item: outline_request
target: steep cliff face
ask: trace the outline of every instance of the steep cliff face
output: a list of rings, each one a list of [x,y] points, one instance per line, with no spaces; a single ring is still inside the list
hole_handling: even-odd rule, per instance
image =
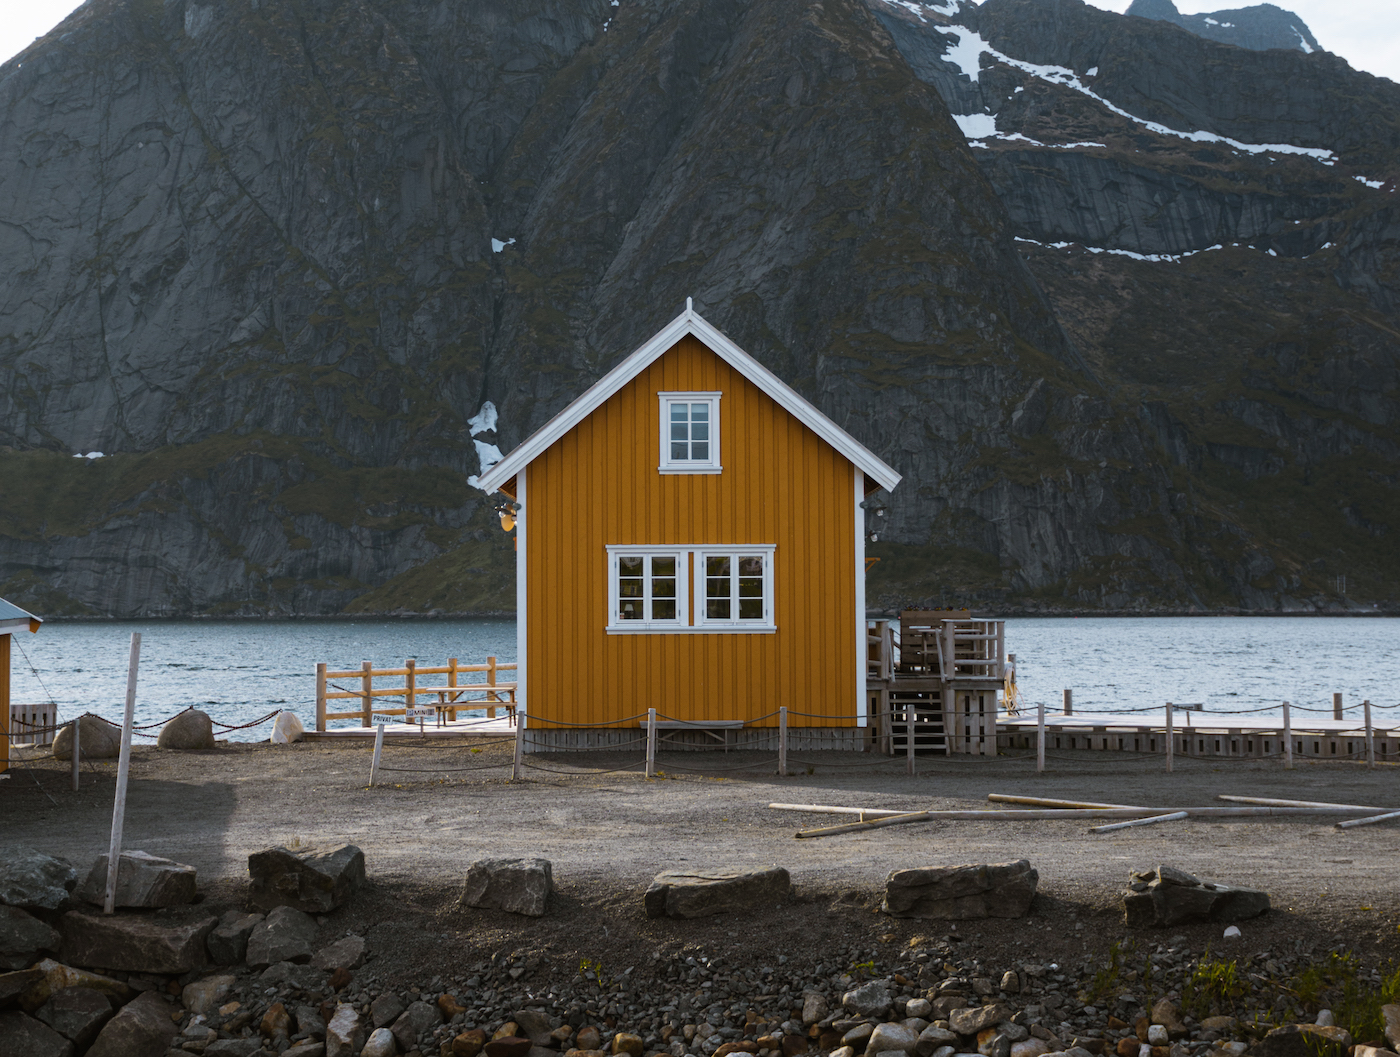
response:
[[[0,592],[53,611],[109,615],[511,610],[511,548],[471,477],[557,411],[693,297],[711,319],[907,476],[880,523],[871,596],[878,605],[944,601],[1050,608],[1339,606],[1330,577],[1347,570],[1367,605],[1395,597],[1400,574],[1382,537],[1395,520],[1397,326],[1393,186],[1400,135],[1396,88],[1324,54],[1241,51],[1160,24],[1051,0],[992,0],[978,9],[834,0],[803,6],[734,0],[415,2],[95,0],[0,73],[0,260],[20,263],[0,293]]]
[[[1126,11],[1127,15],[1173,23],[1201,37],[1253,50],[1289,49],[1311,54],[1321,48],[1302,19],[1295,14],[1271,4],[1260,4],[1249,7],[1188,15],[1179,12],[1172,0],[1133,0]]]

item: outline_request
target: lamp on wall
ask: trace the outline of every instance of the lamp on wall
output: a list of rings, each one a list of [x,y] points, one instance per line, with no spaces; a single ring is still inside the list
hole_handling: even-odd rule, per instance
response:
[[[500,519],[502,530],[508,533],[514,529],[516,522],[516,514],[521,508],[521,504],[514,502],[507,502],[498,507],[496,511]]]

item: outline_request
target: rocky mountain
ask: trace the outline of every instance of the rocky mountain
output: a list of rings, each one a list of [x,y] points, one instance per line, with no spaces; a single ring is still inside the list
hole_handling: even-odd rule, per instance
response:
[[[1181,15],[1172,0],[1133,0],[1126,11],[1127,15],[1170,22],[1208,39],[1253,50],[1291,49],[1310,54],[1321,48],[1303,20],[1293,13],[1271,4],[1259,4],[1250,7],[1189,15]]]
[[[1400,173],[1400,89],[1323,52],[1251,51],[1067,0],[989,0],[983,5],[771,0],[482,0],[92,0],[0,73],[0,501],[0,593],[52,615],[221,615],[510,611],[512,547],[472,479],[483,463],[510,449],[694,297],[702,312],[905,474],[871,547],[873,604],[965,602],[1009,611],[1389,608],[1399,596],[1396,385],[1400,376],[1395,179]]]

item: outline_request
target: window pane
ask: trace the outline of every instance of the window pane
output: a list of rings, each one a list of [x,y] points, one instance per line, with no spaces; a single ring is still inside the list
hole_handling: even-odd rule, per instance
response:
[[[624,600],[620,603],[619,612],[620,619],[625,620],[639,620],[643,618],[643,602],[639,599],[635,600]]]
[[[677,402],[670,404],[670,417],[673,422],[685,422],[688,418],[688,404]]]
[[[740,598],[753,597],[761,598],[763,594],[763,581],[761,577],[756,578],[744,577],[739,577],[739,594]]]
[[[643,580],[639,578],[619,578],[619,598],[639,598],[643,597]]]
[[[730,570],[730,558],[727,556],[709,556],[706,560],[706,572],[708,576],[721,576],[728,577]]]
[[[708,619],[730,619],[731,606],[729,598],[717,599],[707,599],[706,608],[706,615]]]
[[[671,459],[682,461],[688,459],[688,445],[684,442],[673,442],[671,445]]]
[[[691,405],[691,420],[696,423],[708,423],[709,404],[705,403],[696,403]]]
[[[708,461],[710,457],[708,451],[708,442],[694,442],[691,446],[691,458],[696,461]]]
[[[739,605],[739,620],[763,620],[763,603],[762,598],[740,598]]]
[[[691,431],[691,439],[698,441],[707,441],[709,438],[709,426],[707,422],[697,422],[692,424]]]
[[[672,422],[671,427],[670,439],[673,441],[685,441],[687,438],[687,427],[685,423]]]
[[[746,577],[757,576],[761,577],[763,572],[763,556],[742,556],[738,559],[740,575]]]
[[[624,556],[618,558],[620,575],[625,576],[641,576],[643,573],[643,563],[644,559],[640,556]]]
[[[666,600],[653,600],[652,620],[674,620],[676,616],[676,603],[674,599]]]
[[[676,581],[674,577],[669,578],[654,578],[652,582],[652,593],[654,598],[676,598]]]
[[[674,556],[652,557],[652,575],[674,577],[676,574],[676,559]]]

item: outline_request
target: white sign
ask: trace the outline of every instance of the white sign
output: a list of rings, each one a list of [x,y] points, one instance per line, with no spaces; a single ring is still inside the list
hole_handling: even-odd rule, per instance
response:
[[[436,714],[436,709],[432,707],[415,707],[406,709],[405,717],[407,721],[433,719]]]
[[[377,725],[395,724],[401,721],[396,716],[382,715],[373,715],[373,722]]]

